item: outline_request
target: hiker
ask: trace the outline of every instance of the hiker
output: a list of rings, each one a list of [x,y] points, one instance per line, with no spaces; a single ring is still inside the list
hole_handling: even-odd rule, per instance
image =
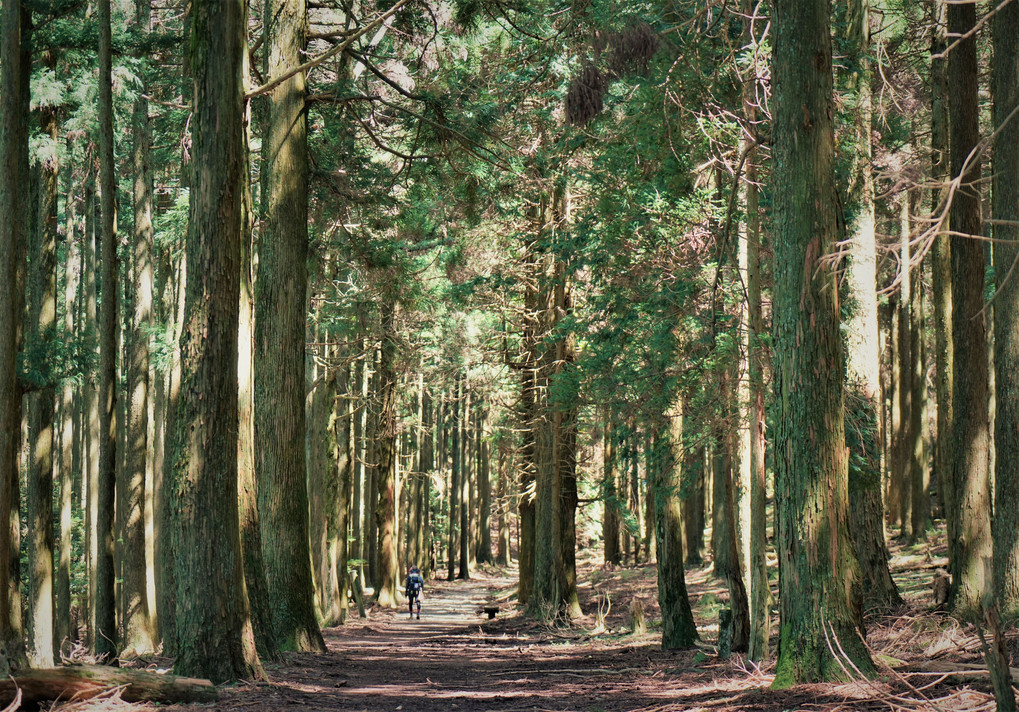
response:
[[[417,619],[420,619],[421,605],[421,600],[424,584],[419,568],[416,565],[411,567],[406,581],[405,592],[408,599],[410,617],[414,618],[415,601],[417,608]]]

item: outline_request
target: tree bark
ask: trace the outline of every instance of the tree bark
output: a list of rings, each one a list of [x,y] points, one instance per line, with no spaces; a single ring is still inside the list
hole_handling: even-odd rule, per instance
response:
[[[99,0],[99,150],[102,229],[100,266],[101,272],[99,396],[99,476],[97,492],[97,508],[96,534],[98,556],[96,570],[96,631],[93,647],[97,655],[112,657],[119,651],[116,623],[114,547],[114,518],[117,466],[117,335],[118,303],[117,212],[112,89],[111,0]]]
[[[644,439],[644,504],[643,508],[644,518],[644,562],[651,563],[655,561],[656,553],[656,529],[655,525],[656,511],[654,499],[654,485],[657,479],[656,470],[659,466],[658,457],[656,450],[659,443],[654,433],[646,432]]]
[[[859,571],[848,534],[848,466],[843,415],[845,363],[839,320],[838,286],[832,263],[824,258],[834,251],[843,231],[834,177],[833,83],[829,4],[826,0],[793,3],[779,2],[774,7],[773,116],[775,142],[774,191],[776,212],[774,313],[775,373],[777,400],[775,451],[776,491],[784,494],[777,499],[776,524],[780,572],[780,643],[774,688],[844,677],[842,660],[837,660],[827,642],[837,638],[848,658],[864,675],[874,671],[869,655],[859,635],[862,627]]]
[[[241,555],[238,504],[238,333],[241,247],[246,176],[243,67],[246,50],[247,13],[245,0],[197,0],[192,7],[192,72],[194,77],[193,170],[186,250],[189,274],[180,347],[180,394],[175,408],[167,466],[169,520],[168,524],[170,576],[174,588],[175,669],[182,674],[206,677],[214,682],[264,677],[254,647]]]
[[[491,467],[491,451],[490,440],[486,433],[486,425],[488,412],[486,408],[479,417],[478,443],[480,458],[478,474],[479,504],[479,518],[478,522],[480,543],[476,558],[478,564],[487,564],[492,562],[491,520],[492,498]]]
[[[757,153],[755,145],[749,145],[747,151],[745,202],[747,215],[746,236],[747,340],[746,344],[749,396],[747,426],[749,430],[749,556],[748,563],[750,628],[748,654],[751,660],[760,661],[768,657],[771,619],[770,612],[771,594],[767,568],[767,535],[765,447],[765,347],[762,341],[765,337],[761,295],[760,222]],[[755,81],[744,90],[744,111],[749,131],[749,141],[757,142],[757,118],[756,97],[760,82],[755,68]],[[755,42],[753,25],[748,23],[748,40]],[[752,1],[748,0],[744,7],[753,11]]]
[[[174,422],[180,398],[182,371],[182,355],[179,345],[184,332],[188,266],[187,254],[180,256],[170,273],[173,277],[170,305],[173,340],[177,346],[173,351],[168,377],[164,434],[163,474],[159,494],[156,521],[161,535],[157,540],[156,556],[160,585],[157,589],[157,618],[163,642],[163,654],[176,655],[176,583],[173,578],[175,569],[174,542],[171,533],[171,509],[174,482],[169,472]],[[244,231],[240,249],[250,249],[250,234]],[[239,394],[238,421],[245,415],[241,406],[250,401],[250,393],[246,402]],[[243,432],[239,430],[238,447],[241,448]],[[247,381],[238,379],[239,391]],[[244,193],[244,201],[250,198],[247,188]],[[242,264],[249,263],[242,253]],[[90,194],[86,188],[86,206]],[[245,293],[250,299],[250,289],[246,289]],[[250,222],[250,209],[245,212]],[[239,461],[239,470],[245,464]],[[238,333],[242,329],[239,321]]]
[[[395,608],[399,605],[398,592],[401,581],[398,555],[397,528],[398,521],[397,498],[396,448],[397,444],[396,415],[396,382],[395,365],[397,342],[394,322],[396,305],[392,300],[384,299],[381,305],[382,337],[379,366],[380,411],[377,432],[377,459],[378,501],[373,505],[377,507],[379,565],[380,578],[377,593],[378,602],[382,607]]]
[[[457,426],[459,430],[460,464],[458,506],[459,512],[450,516],[457,516],[459,520],[458,554],[458,579],[470,579],[470,553],[472,536],[470,523],[471,465],[471,455],[470,440],[472,401],[471,392],[462,381],[461,385],[462,393],[461,413]]]
[[[726,457],[724,441],[721,433],[716,433],[712,446],[712,519],[711,540],[713,575],[718,578],[725,578],[731,564],[728,559],[730,554],[730,544],[728,538],[732,529],[730,519],[732,514],[727,508],[727,485],[730,475],[728,468],[731,461]]]
[[[283,658],[274,628],[262,543],[261,524],[258,508],[259,485],[255,469],[254,401],[253,366],[254,342],[254,270],[252,237],[253,205],[250,182],[246,180],[243,192],[242,214],[244,222],[241,233],[240,246],[238,320],[238,439],[237,446],[238,468],[238,506],[242,563],[249,604],[249,611],[256,651],[262,662],[280,662]],[[245,107],[245,162],[244,175],[250,175],[250,102]]]
[[[704,539],[706,502],[705,497],[705,482],[706,476],[704,458],[701,449],[684,447],[684,460],[682,467],[689,491],[682,503],[683,509],[684,545],[686,564],[692,566],[702,566],[704,559],[705,544]]]
[[[952,327],[954,355],[953,412],[952,440],[953,444],[952,475],[955,505],[947,516],[954,518],[955,540],[948,543],[952,579],[950,606],[963,616],[979,612],[984,595],[991,590],[990,569],[986,563],[992,559],[990,523],[989,418],[988,349],[983,297],[985,266],[985,245],[972,237],[982,235],[980,195],[981,163],[977,154],[967,165],[967,159],[979,142],[978,62],[975,36],[960,40],[948,57],[951,164],[951,175],[962,182],[953,195],[951,214],[951,275],[953,303]],[[962,37],[976,24],[976,5],[948,3],[948,35]]]
[[[640,491],[640,455],[639,432],[636,418],[631,418],[628,424],[627,449],[627,468],[625,476],[628,487],[628,507],[632,523],[626,527],[629,534],[626,538],[629,543],[630,563],[636,565],[641,561],[642,541],[640,534],[642,530],[642,513]]]
[[[910,458],[909,478],[911,490],[910,499],[911,541],[926,540],[930,516],[930,485],[926,448],[926,395],[925,372],[926,364],[925,341],[923,337],[924,317],[922,267],[918,267],[911,282],[909,313],[909,331],[911,359],[909,381],[911,410],[909,431],[910,441],[908,446]]]
[[[30,662],[37,667],[51,667],[55,662],[54,639],[53,499],[56,392],[54,364],[50,355],[56,336],[57,195],[59,166],[57,155],[57,138],[58,120],[56,107],[40,107],[41,135],[48,140],[37,174],[38,196],[37,213],[29,263],[30,267],[26,350],[31,356],[39,390],[28,397],[29,447],[29,466],[27,474],[28,546],[30,573],[28,581],[29,595],[28,641]],[[50,71],[56,71],[56,55],[50,50],[43,55],[43,65]]]
[[[81,430],[81,422],[78,416],[82,400],[80,396],[76,397],[74,387],[69,379],[64,379],[61,397],[61,441],[59,538],[55,579],[55,594],[54,647],[58,654],[64,651],[64,643],[72,637],[70,609],[71,597],[72,515],[76,478],[80,477],[81,457],[76,438]],[[63,335],[68,338],[75,333],[75,324],[81,322],[76,317],[76,305],[80,282],[80,250],[77,240],[76,196],[72,169],[69,165],[65,171],[67,190],[65,213],[66,219],[67,251],[65,266]]]
[[[448,494],[448,515],[447,560],[447,581],[455,580],[455,565],[459,547],[458,531],[462,537],[460,529],[460,507],[459,503],[462,474],[461,422],[463,417],[463,396],[462,377],[459,373],[454,380],[454,388],[451,400],[451,414],[449,420],[451,460]]]
[[[498,529],[496,563],[498,566],[507,567],[511,564],[510,546],[511,548],[510,533],[511,528],[510,519],[510,475],[512,463],[508,447],[502,435],[496,440],[497,458],[497,505],[498,509],[497,520]]]
[[[28,10],[21,1],[11,0],[3,4],[0,17],[0,94],[3,98],[0,108],[0,209],[5,219],[0,221],[0,571],[6,578],[12,563],[12,509],[18,508],[13,489],[18,478],[18,458],[22,400],[16,369],[22,298],[18,285],[18,272],[26,247],[27,212],[22,193],[23,185],[28,177],[28,79],[31,69],[31,59],[28,53],[31,23]],[[22,667],[26,662],[21,630],[17,624],[10,587],[7,581],[0,582],[0,674],[5,675]]]
[[[145,88],[134,101],[132,125],[134,182],[133,189],[133,303],[128,360],[128,410],[126,467],[122,477],[120,501],[125,507],[120,514],[122,523],[121,556],[123,563],[123,600],[121,606],[123,638],[121,649],[124,658],[154,652],[156,644],[147,594],[145,493],[151,476],[151,444],[149,440],[149,336],[153,323],[153,196],[151,158],[151,140]],[[136,20],[138,31],[145,35],[150,32],[151,9],[150,0],[136,0]]]
[[[330,423],[332,450],[332,476],[336,482],[336,490],[333,503],[329,548],[331,586],[335,589],[335,603],[337,610],[333,611],[335,622],[342,623],[348,607],[347,589],[348,579],[347,575],[349,516],[351,505],[351,492],[353,465],[351,435],[351,416],[345,414],[348,402],[338,397],[333,399]],[[350,383],[350,366],[346,365],[334,373],[335,383],[331,390],[336,394],[346,394]]]
[[[379,349],[372,348],[372,357],[373,367],[370,376],[370,384],[366,399],[368,410],[365,431],[365,472],[364,495],[364,552],[368,573],[368,579],[377,591],[379,584],[378,559],[378,528],[377,505],[379,493],[379,461],[378,457],[379,447],[379,432],[381,399]]]
[[[998,11],[993,20],[994,55],[993,59],[992,88],[994,101],[993,126],[1000,131],[994,143],[993,183],[994,255],[998,294],[994,311],[997,406],[995,426],[995,444],[997,452],[995,479],[995,508],[993,526],[993,551],[995,592],[1000,612],[1005,619],[1015,618],[1019,611],[1019,467],[1019,405],[1015,397],[1019,390],[1019,284],[1014,273],[1009,275],[1019,256],[1019,167],[1019,119],[1011,114],[1019,108],[1019,4],[1013,2]]]
[[[96,374],[90,374],[85,387],[85,426],[83,434],[86,462],[85,489],[87,564],[86,568],[89,576],[86,609],[88,640],[90,646],[94,645],[95,633],[95,612],[97,583],[96,572],[98,556],[98,543],[96,539],[98,508],[99,459],[98,454],[99,430],[99,392]],[[95,193],[90,180],[86,180],[84,200],[85,211],[84,260],[83,274],[84,278],[85,324],[83,330],[90,356],[98,356],[97,287],[96,273],[97,243]]]
[[[422,529],[421,537],[422,541],[420,558],[418,562],[423,576],[427,581],[434,573],[434,553],[431,485],[433,474],[436,470],[436,447],[439,415],[438,404],[433,401],[431,390],[425,387],[423,397],[423,421],[421,472],[421,490],[422,506],[420,522]]]
[[[364,339],[359,341],[359,352],[361,356],[355,363],[355,372],[354,381],[358,399],[359,407],[353,418],[352,430],[354,462],[351,523],[353,552],[352,558],[360,562],[357,567],[357,576],[363,580],[364,540],[362,521],[365,475],[366,470],[365,437],[368,407],[367,403],[368,373],[367,358],[364,351]]]
[[[330,346],[326,344],[321,316],[316,306],[317,299],[314,293],[311,299],[313,306],[312,320],[315,324],[309,326],[309,339],[320,346],[315,347],[320,358],[313,358],[313,350],[309,349],[306,365],[308,395],[306,401],[306,428],[304,445],[307,455],[307,481],[309,504],[309,534],[316,607],[323,628],[334,624],[331,609],[335,608],[335,588],[330,587],[329,533],[332,518],[325,513],[331,509],[331,498],[335,496],[335,480],[327,463],[331,461],[333,446],[329,424],[335,395],[331,390],[335,383],[334,375],[326,365],[330,355]]]
[[[663,467],[659,468],[655,499],[658,512],[656,527],[658,559],[658,595],[662,618],[662,646],[666,649],[679,649],[692,647],[698,638],[697,632],[686,588],[682,542],[682,506],[680,500],[680,492],[682,484],[682,464],[686,460],[683,444],[683,417],[681,408],[677,404],[667,416],[669,454]]]
[[[850,527],[861,570],[866,605],[884,608],[902,603],[888,567],[889,555],[885,537],[879,416],[881,409],[880,343],[876,273],[877,259],[872,134],[873,109],[871,88],[872,74],[869,56],[871,51],[869,2],[857,0],[851,4],[854,23],[850,30],[858,71],[855,77],[859,94],[859,112],[856,118],[856,144],[857,164],[853,198],[860,206],[853,226],[850,247],[849,280],[854,309],[848,324],[847,368],[850,393],[858,402],[857,413],[861,422],[859,437],[855,438],[861,451],[858,460],[865,466],[851,468],[849,477]]]
[[[325,652],[325,645],[315,617],[313,581],[308,533],[308,499],[304,442],[305,428],[305,352],[308,222],[308,165],[305,73],[299,72],[270,92],[263,142],[263,201],[264,223],[258,246],[259,271],[255,286],[255,343],[254,374],[255,467],[259,485],[259,513],[262,525],[262,542],[275,635],[282,649]],[[300,65],[306,44],[307,12],[305,0],[265,0],[267,76],[278,76]]]
[[[561,529],[557,539],[562,547],[563,575],[563,589],[561,594],[568,617],[578,617],[582,615],[577,584],[576,555],[577,544],[576,513],[578,504],[577,461],[578,409],[572,397],[566,404],[560,398],[553,403],[553,418],[557,440],[556,455],[557,478],[560,482],[559,519]],[[576,354],[575,336],[568,333],[560,336],[555,346],[555,377],[568,379],[575,368]],[[564,317],[569,318],[573,312],[573,300],[571,287],[566,271],[566,265],[560,262],[557,266],[554,306],[557,321]],[[557,223],[565,225],[565,216],[569,214],[569,192],[563,190]],[[652,529],[648,537],[655,535]]]
[[[900,528],[901,537],[912,540],[911,519],[911,480],[913,456],[912,414],[914,406],[912,399],[912,375],[914,358],[912,352],[911,329],[911,299],[912,291],[910,263],[910,216],[908,192],[904,192],[900,197],[899,264],[900,292],[897,304],[898,314],[896,383],[895,387],[899,403],[899,427],[895,432],[897,454],[892,476],[892,485],[895,490],[894,502],[897,506],[893,513]]]
[[[882,476],[880,447],[867,447],[878,440],[866,437],[869,431],[879,432],[880,396],[881,392],[879,328],[876,289],[876,236],[871,132],[872,116],[870,53],[870,14],[867,2],[855,2],[853,6],[855,23],[851,31],[860,69],[856,79],[860,96],[857,123],[859,171],[856,181],[856,198],[860,203],[860,210],[853,228],[850,271],[853,299],[857,306],[849,325],[848,369],[852,391],[860,400],[862,462],[866,462],[866,468],[853,468],[850,472],[851,527],[863,578],[867,605],[885,607],[902,603],[889,571],[881,490]]]
[[[606,407],[602,409],[603,431],[602,490],[603,510],[602,527],[603,549],[603,559],[605,564],[616,566],[621,565],[621,557],[619,533],[619,498],[615,470],[616,461],[615,432],[612,423],[612,414],[610,408]]]
[[[931,263],[935,342],[935,375],[937,410],[937,433],[934,461],[939,500],[944,514],[949,542],[955,541],[954,482],[951,474],[953,454],[951,430],[954,416],[952,406],[954,362],[954,346],[952,340],[952,325],[951,244],[948,234],[942,229],[935,238],[931,251]],[[947,46],[947,4],[945,0],[936,0],[931,44],[931,133],[932,175],[935,185],[931,193],[931,213],[938,215],[947,197],[950,169],[947,61],[939,56]]]

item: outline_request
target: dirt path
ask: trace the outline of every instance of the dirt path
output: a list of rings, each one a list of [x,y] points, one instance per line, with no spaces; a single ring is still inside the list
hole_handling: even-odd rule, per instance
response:
[[[346,625],[324,631],[329,650],[325,655],[291,654],[284,665],[268,670],[272,683],[225,688],[214,709],[265,712],[280,710],[447,712],[662,712],[701,711],[778,712],[784,710],[887,710],[890,688],[884,680],[858,685],[810,685],[783,692],[769,691],[770,676],[746,669],[738,659],[722,662],[713,657],[711,646],[687,651],[662,651],[657,633],[634,637],[623,627],[627,603],[635,597],[653,606],[653,579],[641,571],[619,571],[611,577],[614,584],[590,571],[580,589],[585,610],[596,610],[595,591],[609,591],[616,602],[607,631],[593,635],[594,618],[585,619],[569,630],[557,630],[529,621],[504,601],[497,620],[486,621],[481,609],[486,601],[509,596],[514,581],[506,576],[478,576],[469,582],[429,582],[420,620],[408,618],[406,611],[372,611],[365,621],[355,617]],[[691,595],[703,603],[716,595],[706,569],[691,575]],[[698,621],[705,638],[712,638],[711,618]],[[941,709],[976,709],[969,702],[961,707],[946,705]],[[168,709],[194,712],[195,708],[182,706]],[[987,695],[981,695],[976,707],[987,703]]]
[[[670,700],[664,673],[687,671],[697,652],[663,653],[652,639],[601,641],[576,638],[576,630],[561,634],[525,620],[504,603],[497,620],[488,622],[480,608],[513,583],[507,578],[481,577],[465,582],[429,582],[420,620],[408,618],[406,611],[372,611],[368,620],[353,619],[346,625],[325,631],[329,652],[325,655],[293,654],[283,667],[269,670],[273,683],[226,689],[216,710],[347,710],[384,711],[495,710],[501,712],[545,710],[590,710],[594,712],[655,708]]]

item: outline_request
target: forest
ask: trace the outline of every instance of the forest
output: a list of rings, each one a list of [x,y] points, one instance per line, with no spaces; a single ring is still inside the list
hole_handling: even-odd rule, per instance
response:
[[[1013,709],[1019,679],[1019,200],[1019,0],[0,0],[0,573],[0,700],[12,705],[100,696],[108,704],[222,700],[222,708],[402,709],[425,694],[370,697],[369,676],[396,663],[372,635],[413,652],[412,638],[444,640],[415,664],[452,672],[485,663],[484,685],[515,669],[499,641],[516,640],[534,688],[521,708],[506,687],[472,699],[470,677],[446,680],[463,709],[797,709],[810,689],[812,709]],[[712,674],[758,697],[708,691],[698,702],[610,694],[581,703],[552,694],[571,675],[614,681],[622,669],[676,695]],[[424,622],[406,620],[405,578],[413,565],[424,574]],[[317,680],[329,694],[281,700]],[[441,674],[412,665],[404,687]],[[949,653],[918,640],[964,641]],[[849,686],[870,696],[847,704]]]

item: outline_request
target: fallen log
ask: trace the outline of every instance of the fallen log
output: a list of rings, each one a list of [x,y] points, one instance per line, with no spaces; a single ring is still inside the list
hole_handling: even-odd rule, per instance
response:
[[[956,663],[941,661],[928,661],[916,667],[919,671],[944,674],[961,679],[971,677],[989,676],[990,672],[986,665],[966,663]],[[1009,668],[1010,675],[1014,683],[1019,683],[1019,668]],[[899,668],[900,672],[910,672],[906,669]]]
[[[0,680],[0,704],[5,705],[14,700],[20,690],[24,703],[54,700],[88,699],[112,688],[121,688],[120,697],[127,702],[147,702],[178,703],[215,701],[219,696],[215,686],[208,680],[96,665],[73,665],[47,669],[32,669],[20,671],[12,678]]]

